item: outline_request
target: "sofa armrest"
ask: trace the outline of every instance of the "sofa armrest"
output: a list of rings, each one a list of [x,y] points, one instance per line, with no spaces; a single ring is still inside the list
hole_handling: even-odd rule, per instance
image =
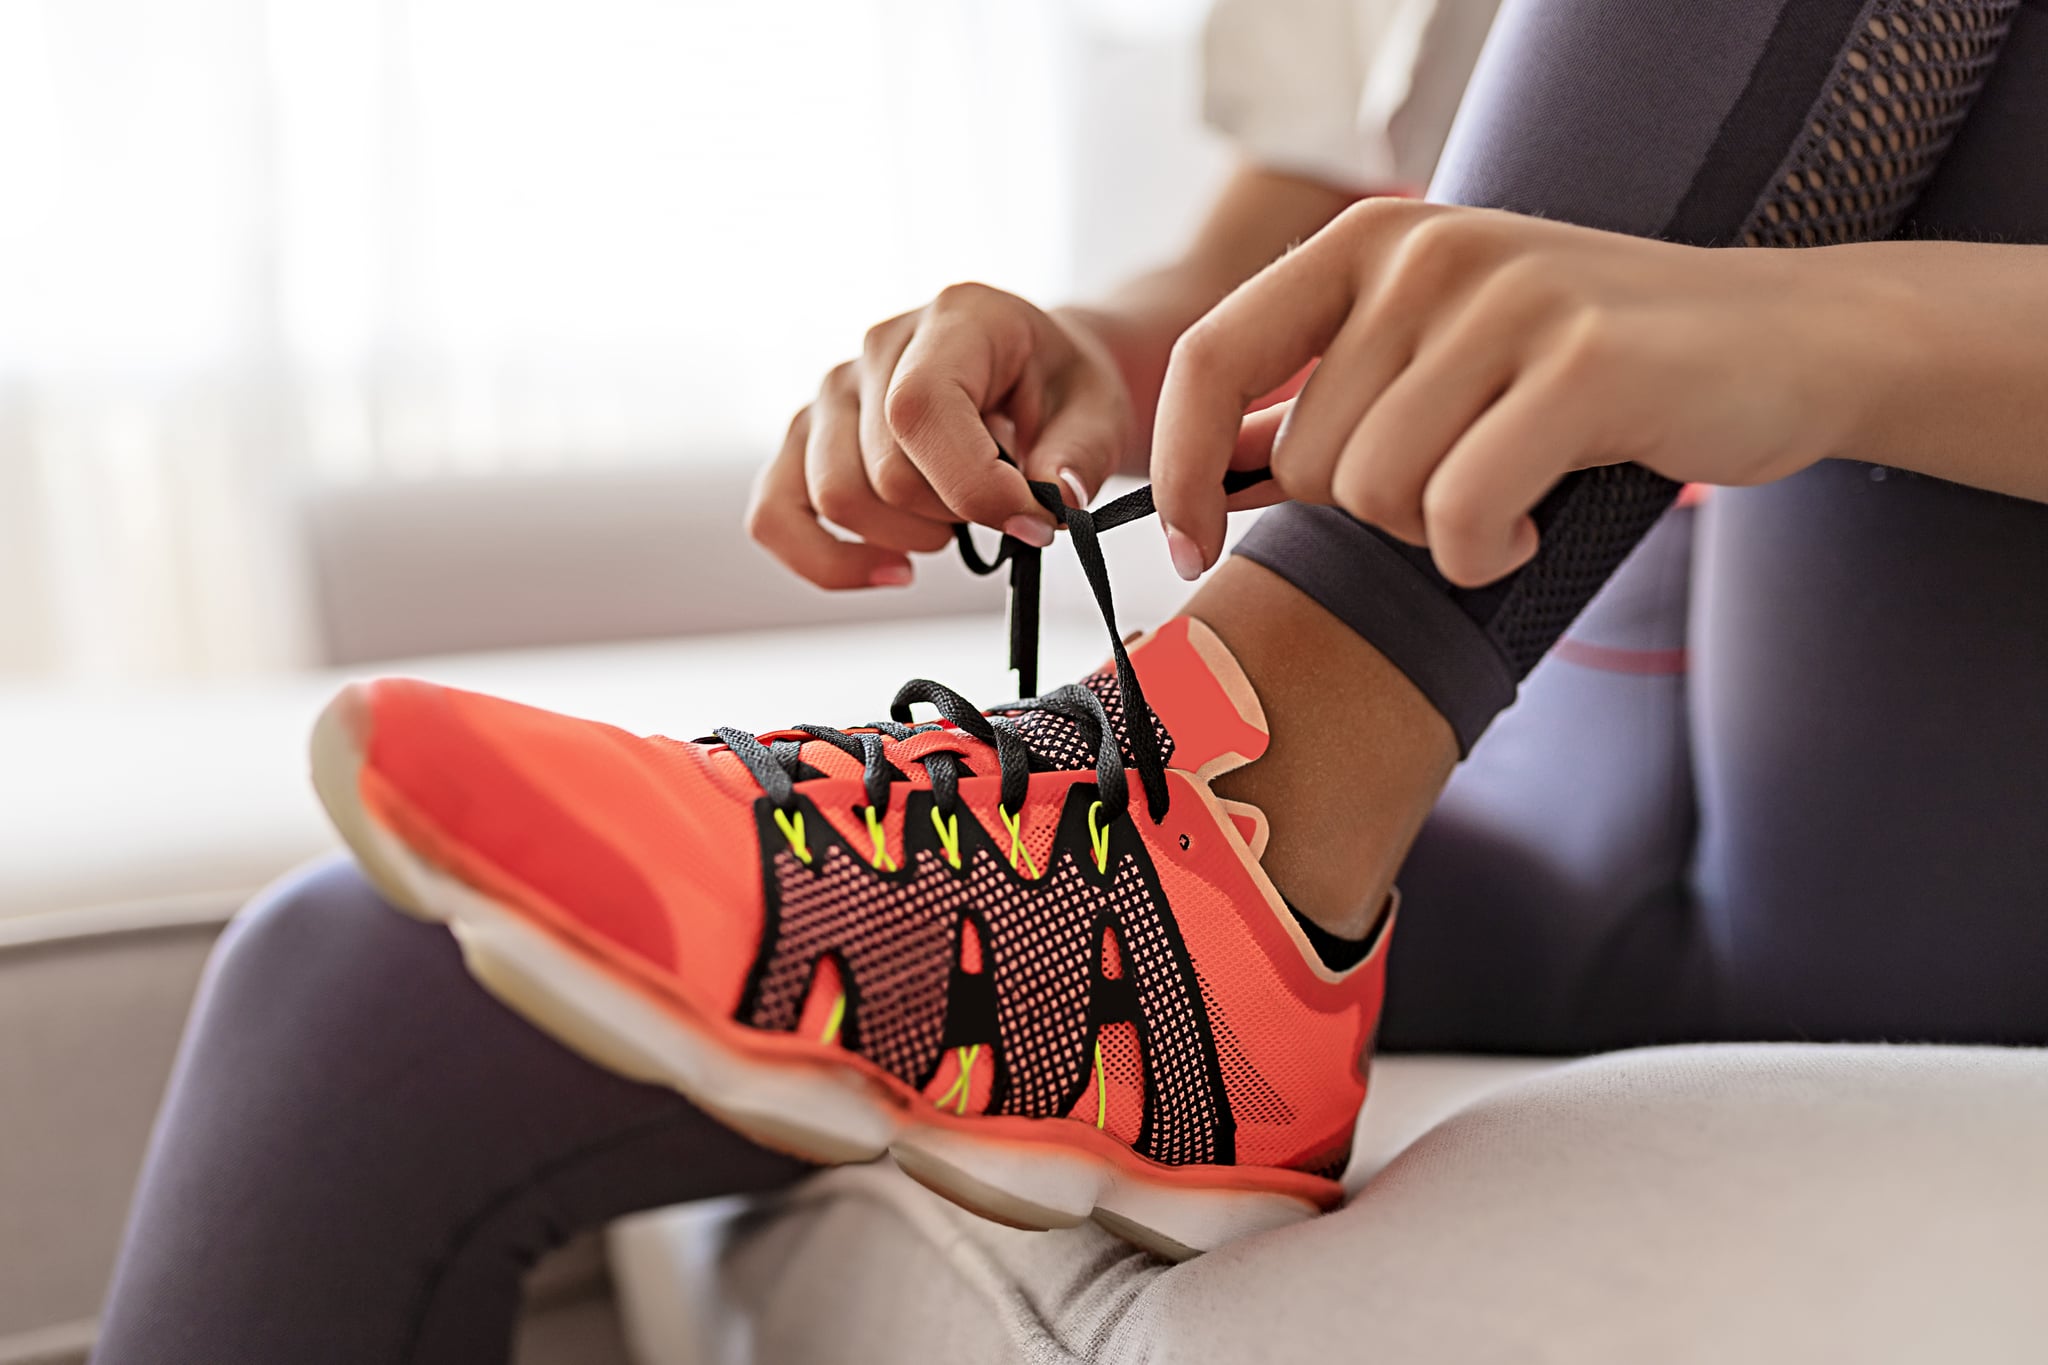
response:
[[[376,482],[321,491],[305,507],[305,524],[321,663],[347,665],[433,653],[523,648],[951,614],[993,609],[1001,601],[999,581],[974,579],[950,556],[924,558],[911,588],[831,594],[797,579],[746,537],[742,523],[755,463],[733,457],[548,474]]]
[[[64,1359],[68,1346],[89,1341],[159,1100],[169,1075],[187,1009],[214,939],[234,908],[233,901],[200,896],[153,905],[52,913],[0,920],[0,1202],[6,1235],[0,1238],[0,1359]]]

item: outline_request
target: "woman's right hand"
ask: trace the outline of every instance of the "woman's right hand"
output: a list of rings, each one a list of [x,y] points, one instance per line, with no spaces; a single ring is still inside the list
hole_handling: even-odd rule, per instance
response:
[[[909,584],[913,575],[909,554],[941,550],[952,542],[954,523],[969,522],[998,529],[1035,545],[1051,544],[1055,523],[1027,489],[1026,479],[1057,482],[1071,505],[1083,505],[1137,445],[1132,403],[1115,360],[1102,340],[1075,316],[1049,313],[1018,297],[977,283],[947,287],[931,303],[870,328],[860,357],[829,371],[816,398],[794,416],[780,452],[758,478],[746,522],[751,536],[800,576],[828,589]],[[1021,469],[1002,463],[993,429],[1000,431]],[[836,535],[827,522],[856,538]]]

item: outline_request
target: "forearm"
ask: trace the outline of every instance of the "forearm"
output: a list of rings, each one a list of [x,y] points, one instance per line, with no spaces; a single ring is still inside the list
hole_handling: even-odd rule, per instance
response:
[[[1158,394],[1172,346],[1181,333],[1226,295],[1296,243],[1315,233],[1357,198],[1349,191],[1297,176],[1246,166],[1236,172],[1218,197],[1187,250],[1172,263],[1131,280],[1102,300],[1053,310],[1055,316],[1078,325],[1103,343],[1126,381],[1135,414],[1134,448],[1125,454],[1124,472],[1144,472]]]
[[[1897,242],[1825,249],[1866,306],[1854,310],[1846,344],[1864,359],[1858,420],[1846,455],[2035,501],[2048,502],[2048,247],[1948,242]]]

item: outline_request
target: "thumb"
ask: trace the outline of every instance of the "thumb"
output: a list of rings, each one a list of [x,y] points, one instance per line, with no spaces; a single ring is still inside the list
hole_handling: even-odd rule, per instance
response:
[[[1120,406],[1107,398],[1087,399],[1076,397],[1049,418],[1029,452],[1024,455],[1021,467],[1029,480],[1052,482],[1061,489],[1063,499],[1069,506],[1086,507],[1118,465],[1125,441],[1127,424]]]

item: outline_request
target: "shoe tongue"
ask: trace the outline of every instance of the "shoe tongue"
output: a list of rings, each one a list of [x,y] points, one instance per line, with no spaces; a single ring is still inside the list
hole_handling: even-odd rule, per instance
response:
[[[1260,703],[1244,671],[1212,629],[1194,618],[1179,616],[1126,646],[1146,700],[1167,766],[1188,770],[1205,781],[1260,757],[1268,745],[1268,731]],[[1096,765],[1096,749],[1079,723],[1049,712],[1029,711],[1012,717],[1027,744],[1051,767],[1088,770]],[[1119,735],[1127,765],[1135,763],[1113,661],[1081,681],[1098,697]]]

